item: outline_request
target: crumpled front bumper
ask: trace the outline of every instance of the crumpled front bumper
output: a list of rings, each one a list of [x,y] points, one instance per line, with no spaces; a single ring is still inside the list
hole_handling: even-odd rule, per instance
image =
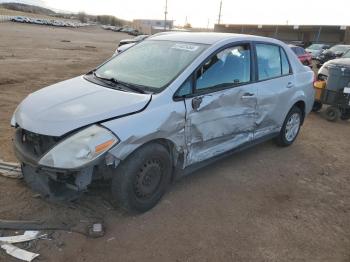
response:
[[[31,153],[29,149],[22,143],[20,135],[16,134],[13,143],[15,154],[21,164],[23,176],[26,183],[30,186],[32,190],[40,194],[44,197],[51,200],[73,200],[79,197],[87,188],[92,181],[94,166],[95,163],[77,170],[59,169],[44,167],[39,165],[40,158]]]

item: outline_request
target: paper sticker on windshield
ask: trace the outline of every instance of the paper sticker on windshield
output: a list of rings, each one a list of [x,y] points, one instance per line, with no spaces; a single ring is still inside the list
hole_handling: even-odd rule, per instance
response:
[[[182,50],[191,51],[195,51],[200,47],[195,45],[189,44],[178,43],[173,46],[172,47],[172,48]]]

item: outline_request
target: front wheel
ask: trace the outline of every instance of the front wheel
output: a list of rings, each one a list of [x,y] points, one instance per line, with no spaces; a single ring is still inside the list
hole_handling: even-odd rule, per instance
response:
[[[171,178],[172,167],[170,155],[167,149],[159,143],[154,143],[143,146],[126,159],[121,164],[118,168],[116,173],[112,180],[112,194],[117,201],[119,206],[128,211],[134,213],[140,213],[148,211],[158,203],[166,190]]]
[[[341,111],[335,106],[329,106],[326,110],[325,112],[325,116],[328,121],[330,121],[334,122],[338,120],[339,119],[341,115]]]
[[[277,145],[285,147],[291,145],[295,140],[300,130],[302,119],[302,112],[299,107],[294,106],[289,112],[284,122],[279,135],[277,138]]]

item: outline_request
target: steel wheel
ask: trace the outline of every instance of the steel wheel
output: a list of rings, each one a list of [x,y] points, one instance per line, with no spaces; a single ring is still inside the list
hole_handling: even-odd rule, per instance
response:
[[[157,192],[159,186],[162,179],[163,171],[164,173],[163,168],[160,161],[156,159],[152,159],[143,164],[144,165],[140,168],[139,172],[135,178],[135,180],[134,189],[136,197],[140,199],[141,200],[147,199],[153,196],[155,192]]]
[[[156,205],[164,194],[171,180],[172,172],[172,162],[168,149],[162,145],[157,143],[150,143],[141,147],[132,154],[119,165],[113,177],[111,186],[112,194],[120,207],[132,213],[139,213],[148,211]]]

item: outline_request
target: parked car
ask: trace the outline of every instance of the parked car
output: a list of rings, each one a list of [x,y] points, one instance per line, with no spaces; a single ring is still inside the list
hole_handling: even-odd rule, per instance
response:
[[[327,61],[327,62],[322,65],[318,72],[318,79],[322,80],[326,80],[329,74],[328,69],[330,65],[335,66],[341,67],[350,68],[350,50],[348,50],[339,58]]]
[[[150,36],[148,35],[141,35],[137,36],[135,38],[129,39],[125,39],[120,41],[119,43],[119,47],[126,44],[136,43],[144,40],[148,37]]]
[[[307,114],[311,111],[314,99],[313,74],[310,68],[303,66],[288,46],[282,42],[274,39],[248,35],[209,33],[177,33],[155,36],[137,44],[126,52],[121,53],[85,75],[61,82],[35,92],[26,97],[17,108],[10,123],[15,128],[14,146],[17,157],[22,164],[24,179],[33,189],[49,199],[71,199],[77,197],[96,179],[111,179],[112,194],[120,206],[132,212],[146,212],[158,203],[171,181],[219,158],[274,137],[280,146],[290,146],[295,140]]]
[[[11,18],[11,21],[16,22],[27,23],[41,25],[55,26],[64,27],[80,27],[90,25],[86,23],[84,23],[70,22],[57,20],[47,19],[41,19],[26,17],[19,16]]]
[[[304,48],[306,45],[307,44],[303,41],[300,41],[296,40],[294,41],[290,41],[289,44],[300,47]]]
[[[316,43],[311,45],[305,49],[307,52],[311,53],[313,59],[320,55],[323,51],[330,48],[330,45],[326,44],[318,43]]]
[[[25,17],[20,16],[16,16],[16,17],[11,18],[11,21],[15,22],[19,22],[23,23],[26,22]]]
[[[350,50],[350,45],[336,45],[332,47],[331,48],[324,51],[317,57],[316,58],[316,64],[319,69],[325,62],[326,62],[333,59],[341,57],[346,51]]]
[[[115,52],[114,55],[116,55],[125,51],[135,45],[137,43],[132,43],[128,44],[125,44],[121,46],[118,47]]]
[[[123,32],[128,33],[132,31],[133,30],[135,29],[129,27],[125,27],[121,29],[120,32]]]
[[[312,57],[310,53],[306,52],[304,48],[297,46],[293,45],[289,45],[293,52],[295,53],[302,64],[307,66],[312,67]]]

